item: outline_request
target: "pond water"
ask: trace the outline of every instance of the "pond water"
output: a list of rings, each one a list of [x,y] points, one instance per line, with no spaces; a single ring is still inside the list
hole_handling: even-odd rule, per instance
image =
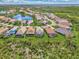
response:
[[[30,16],[23,16],[20,14],[18,14],[14,16],[13,19],[20,20],[32,20],[34,19]]]

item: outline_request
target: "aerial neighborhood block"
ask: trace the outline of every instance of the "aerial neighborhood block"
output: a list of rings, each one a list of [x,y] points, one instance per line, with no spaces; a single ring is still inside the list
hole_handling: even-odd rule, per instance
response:
[[[0,59],[79,59],[79,0],[0,0]]]
[[[0,22],[2,23],[0,23],[3,28],[0,28],[1,29],[0,33],[1,33],[5,32],[5,36],[9,36],[13,35],[20,36],[25,36],[30,35],[28,36],[35,35],[40,37],[45,35],[45,34],[49,36],[47,37],[52,37],[56,36],[57,32],[58,33],[65,35],[68,33],[69,33],[73,32],[71,31],[72,27],[71,28],[72,24],[72,23],[66,19],[64,19],[60,17],[59,17],[53,13],[49,12],[51,13],[47,12],[42,13],[44,12],[33,11],[31,8],[26,8],[26,9],[22,7],[22,9],[21,7],[18,11],[16,9],[11,9],[6,11],[9,16],[7,15],[8,16],[2,15],[0,17]],[[8,29],[7,29],[9,25],[10,26],[13,27]],[[5,26],[7,27],[5,29],[4,25]],[[16,10],[17,12],[16,14]],[[3,24],[4,26],[2,26]]]

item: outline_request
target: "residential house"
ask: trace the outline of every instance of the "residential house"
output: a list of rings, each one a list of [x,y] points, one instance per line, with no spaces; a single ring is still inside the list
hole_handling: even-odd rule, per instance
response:
[[[63,35],[67,35],[71,34],[71,30],[69,30],[62,28],[57,28],[55,31]]]
[[[22,24],[27,24],[27,21],[26,20],[22,20],[21,23]]]
[[[29,26],[28,28],[27,26],[27,30],[26,35],[34,35],[35,33],[35,28],[33,26]]]
[[[58,27],[68,29],[70,30],[72,28],[70,26],[62,24],[57,24]]]
[[[16,22],[16,19],[10,19],[9,22],[12,23]]]
[[[34,12],[29,8],[27,8],[28,13],[29,12]]]
[[[19,27],[18,26],[14,26],[14,27],[5,33],[5,36],[8,36],[16,34],[17,30]]]
[[[16,36],[23,36],[27,30],[25,26],[21,26],[18,31],[17,30]]]
[[[44,29],[48,35],[49,37],[53,37],[57,34],[56,33],[53,27],[48,26],[44,28]]]
[[[0,22],[2,22],[2,20],[6,17],[4,16],[0,16]]]
[[[1,19],[3,20],[1,21],[6,23],[9,22],[10,18],[5,17],[6,18]]]
[[[36,36],[43,36],[44,34],[44,30],[40,27],[36,27],[36,34],[35,32]]]
[[[56,20],[55,20],[57,24],[57,26],[62,28],[71,29],[71,27],[69,27],[73,25],[69,22],[69,21],[65,19],[60,19],[60,18]]]
[[[51,19],[53,19],[57,16],[52,13],[48,13],[47,16]]]
[[[8,14],[13,13],[17,12],[16,11],[16,9],[12,9],[7,11]]]
[[[0,30],[0,36],[2,33],[2,35],[7,31],[10,29],[7,27],[1,27]]]
[[[43,17],[39,14],[35,14],[36,19],[39,20],[43,20]]]

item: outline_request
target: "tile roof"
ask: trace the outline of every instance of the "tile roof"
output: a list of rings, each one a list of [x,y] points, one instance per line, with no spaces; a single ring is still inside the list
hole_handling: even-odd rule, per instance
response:
[[[52,36],[56,34],[56,33],[53,27],[48,27],[44,28],[48,35],[52,35]]]
[[[26,34],[35,34],[35,28],[31,26],[30,26],[26,28],[28,29],[27,30]]]
[[[5,27],[7,28],[2,27],[1,29],[0,27],[0,34],[4,34],[3,33],[9,30],[9,28]]]
[[[71,34],[71,30],[69,30],[62,28],[58,28],[55,30],[59,33],[63,34],[64,35]]]
[[[44,30],[40,27],[36,27],[36,34],[38,34],[42,35],[44,32]]]
[[[16,35],[23,35],[26,31],[27,30],[25,26],[21,26],[19,30],[17,31]]]

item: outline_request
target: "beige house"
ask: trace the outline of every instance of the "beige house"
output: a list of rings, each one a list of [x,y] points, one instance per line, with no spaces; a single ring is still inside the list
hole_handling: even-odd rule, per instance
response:
[[[29,35],[34,35],[35,33],[35,28],[33,26],[29,26],[28,28],[27,26],[27,30],[26,34]]]
[[[5,27],[1,27],[0,30],[0,34],[4,34],[5,32],[9,30],[9,28]]]
[[[27,30],[25,26],[21,26],[18,31],[17,30],[16,36],[23,36]]]

